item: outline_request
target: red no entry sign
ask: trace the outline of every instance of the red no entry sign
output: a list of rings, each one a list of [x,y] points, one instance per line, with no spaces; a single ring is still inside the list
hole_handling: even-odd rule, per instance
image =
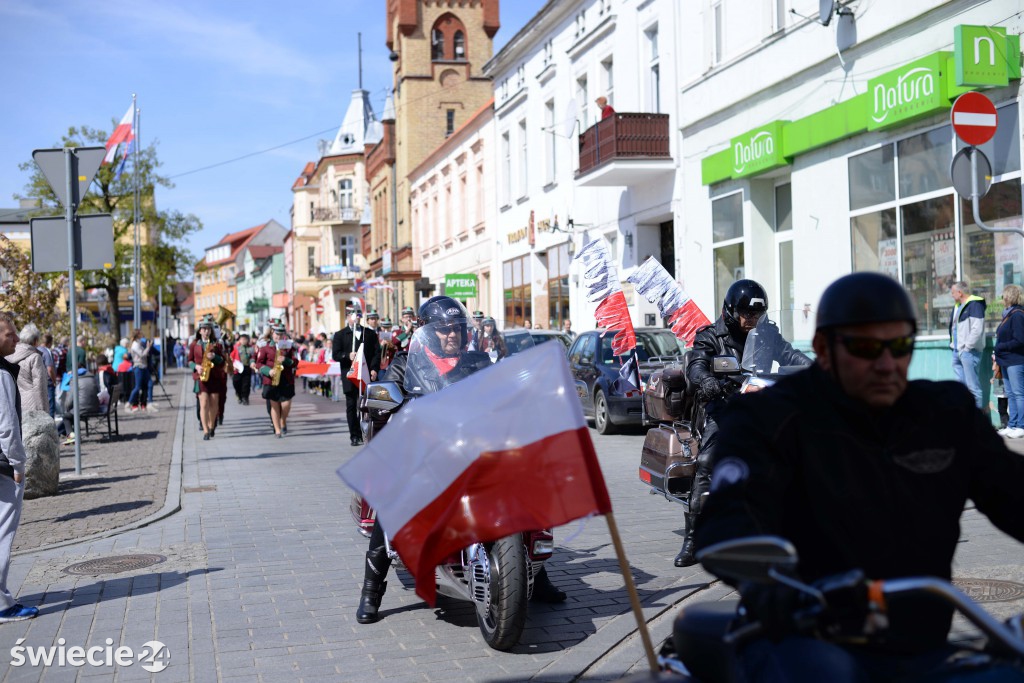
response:
[[[959,96],[952,107],[951,116],[951,122],[957,136],[968,145],[981,145],[991,140],[997,129],[998,118],[996,108],[989,98],[979,92],[969,92]]]

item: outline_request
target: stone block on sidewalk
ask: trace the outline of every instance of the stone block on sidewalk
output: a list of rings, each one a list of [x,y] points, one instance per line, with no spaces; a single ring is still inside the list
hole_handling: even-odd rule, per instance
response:
[[[25,498],[30,499],[57,494],[59,485],[60,458],[59,453],[59,440],[56,425],[53,419],[48,413],[41,411],[30,411],[23,416],[22,434],[26,455]]]

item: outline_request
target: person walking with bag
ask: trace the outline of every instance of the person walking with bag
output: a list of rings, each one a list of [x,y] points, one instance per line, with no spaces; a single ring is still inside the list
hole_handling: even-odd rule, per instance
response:
[[[1024,292],[1019,285],[1011,284],[1004,288],[1002,296],[1006,311],[997,329],[994,357],[1002,375],[1008,402],[1009,421],[1007,427],[998,431],[1006,438],[1024,438],[1024,304]]]

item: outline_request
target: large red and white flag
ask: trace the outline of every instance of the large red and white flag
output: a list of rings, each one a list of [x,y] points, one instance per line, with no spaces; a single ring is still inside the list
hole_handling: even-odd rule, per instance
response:
[[[416,593],[433,606],[435,598],[435,567],[447,557],[474,542],[490,542],[515,533],[561,525],[578,518],[611,512],[610,501],[562,348],[547,343],[510,357],[437,393],[413,400],[396,413],[386,427],[337,473],[369,501],[403,562],[416,579]]]
[[[112,162],[116,155],[118,146],[123,143],[130,143],[134,138],[133,120],[134,110],[134,102],[120,122],[115,128],[105,146],[107,151],[103,162],[104,164]]]
[[[636,348],[636,338],[627,303],[618,278],[617,269],[604,239],[596,239],[583,247],[577,254],[574,259],[582,262],[584,270],[583,278],[588,300],[599,303],[595,312],[595,317],[598,327],[605,327],[616,332],[612,340],[612,350],[614,355],[624,355]]]

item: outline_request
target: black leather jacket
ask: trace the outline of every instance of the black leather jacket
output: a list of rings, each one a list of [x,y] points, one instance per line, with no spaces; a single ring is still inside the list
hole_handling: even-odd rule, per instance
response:
[[[723,317],[719,317],[712,325],[706,326],[697,331],[687,367],[687,378],[694,387],[699,387],[701,380],[707,377],[716,377],[711,369],[714,356],[732,355],[739,361],[743,360],[744,345],[746,338],[738,338],[730,332]],[[812,360],[796,349],[783,337],[774,324],[759,325],[758,332],[764,338],[761,346],[770,357],[758,359],[758,366],[769,365],[774,359],[780,366],[809,365]]]

